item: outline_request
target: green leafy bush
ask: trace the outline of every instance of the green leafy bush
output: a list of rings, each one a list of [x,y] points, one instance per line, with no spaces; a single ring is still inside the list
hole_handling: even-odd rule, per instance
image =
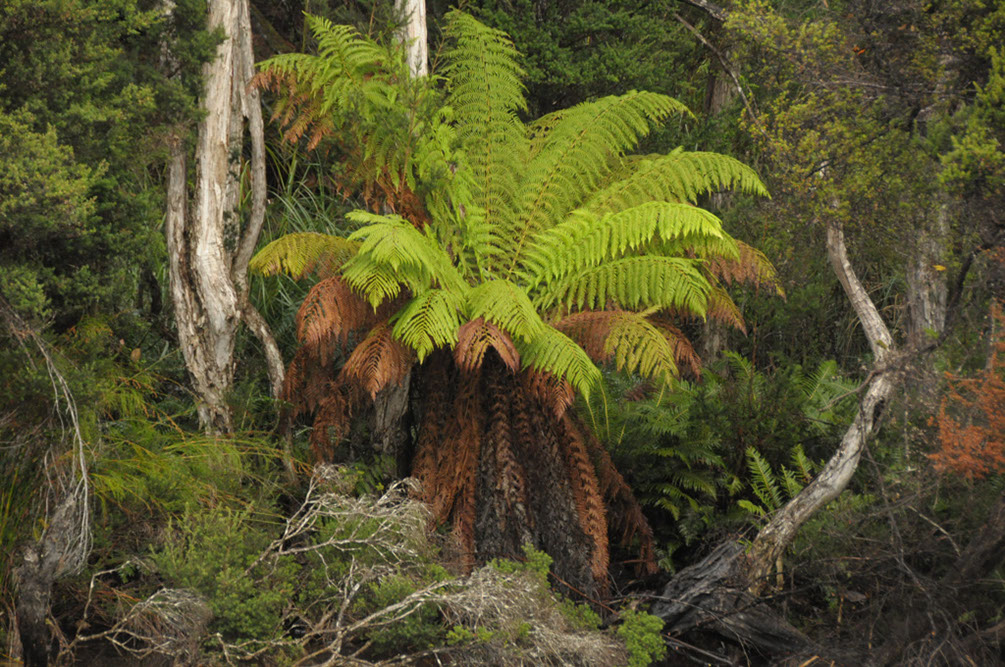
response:
[[[176,523],[171,525],[163,547],[151,556],[163,581],[168,587],[193,589],[205,596],[214,616],[209,629],[219,632],[228,640],[264,640],[278,635],[282,628],[282,613],[294,590],[299,568],[295,561],[284,559],[274,563],[258,562],[259,558],[273,538],[251,518],[251,512],[190,506]]]
[[[620,613],[621,624],[616,628],[616,633],[625,643],[630,655],[628,667],[644,667],[662,659],[667,654],[667,648],[661,634],[664,622],[657,617],[644,612],[628,609]]]

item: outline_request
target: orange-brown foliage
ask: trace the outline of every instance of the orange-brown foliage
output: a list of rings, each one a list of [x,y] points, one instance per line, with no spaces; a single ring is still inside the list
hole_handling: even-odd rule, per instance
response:
[[[373,399],[380,390],[389,385],[402,382],[414,362],[414,353],[393,337],[391,325],[385,320],[374,327],[364,339],[355,347],[343,366],[340,376],[365,389]]]
[[[520,370],[520,356],[509,336],[495,325],[480,317],[466,323],[459,328],[458,335],[458,341],[454,349],[454,357],[458,367],[465,372],[473,372],[481,368],[486,351],[490,348],[494,349],[505,366],[513,372]]]
[[[949,375],[949,390],[943,399],[937,416],[940,450],[930,456],[938,469],[951,471],[972,479],[980,479],[990,474],[1005,473],[1005,316],[1000,302],[995,302],[991,310],[992,340],[990,354],[984,370],[971,379]]]
[[[297,313],[296,319],[298,339],[315,359],[324,362],[332,357],[337,344],[344,344],[352,333],[372,326],[375,320],[375,314],[372,308],[362,299],[337,275],[320,281],[309,291]]]

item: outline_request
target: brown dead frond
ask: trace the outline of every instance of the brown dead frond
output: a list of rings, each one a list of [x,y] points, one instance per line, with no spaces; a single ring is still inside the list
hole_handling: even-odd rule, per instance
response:
[[[652,324],[661,330],[666,337],[673,353],[678,369],[688,369],[696,378],[701,376],[701,360],[686,335],[666,317],[653,316],[648,319]]]
[[[343,366],[340,376],[353,381],[368,392],[371,398],[375,397],[380,390],[389,385],[402,382],[414,362],[414,353],[393,337],[391,323],[384,321],[374,327],[364,339],[355,347]]]
[[[372,325],[375,320],[374,310],[362,299],[338,275],[321,281],[309,291],[297,313],[296,319],[298,339],[316,360],[328,361],[334,353],[338,344],[344,344],[352,333]]]
[[[565,454],[569,477],[582,530],[593,540],[593,548],[591,558],[591,569],[594,578],[602,590],[606,589],[607,573],[609,563],[608,530],[607,517],[594,466],[590,460],[584,440],[583,425],[575,420],[567,413],[563,419],[561,443]]]
[[[652,529],[644,515],[641,507],[627,483],[617,469],[607,450],[591,432],[585,431],[585,442],[593,459],[601,493],[606,501],[610,526],[620,532],[622,544],[630,548],[637,539],[637,550],[639,557],[635,568],[638,574],[652,575],[658,572],[659,568],[656,561],[655,540]]]
[[[758,287],[766,286],[775,290],[780,296],[784,296],[784,292],[777,278],[774,267],[763,253],[755,248],[740,241],[736,241],[739,252],[739,258],[735,259],[719,255],[707,258],[706,266],[713,275],[727,284],[739,283],[748,284]]]
[[[463,324],[458,331],[458,341],[454,349],[454,358],[458,366],[462,371],[470,373],[475,372],[482,367],[486,351],[490,348],[494,350],[503,364],[513,372],[520,371],[520,356],[509,336],[495,325],[480,317]]]
[[[536,402],[548,408],[556,418],[561,418],[574,401],[575,395],[570,382],[549,373],[528,368],[519,375],[523,387]]]
[[[714,321],[729,325],[746,334],[745,322],[739,309],[727,292],[720,285],[714,285],[708,295],[706,310],[706,316]]]
[[[606,343],[613,327],[621,311],[617,310],[608,311],[590,311],[571,314],[554,324],[555,328],[571,338],[596,362],[606,362],[611,358],[612,354]]]

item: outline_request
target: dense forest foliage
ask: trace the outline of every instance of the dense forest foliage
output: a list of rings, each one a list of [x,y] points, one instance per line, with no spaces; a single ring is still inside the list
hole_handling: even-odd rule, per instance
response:
[[[0,5],[0,596],[0,661],[29,664],[507,665],[790,664],[1005,664],[1005,3],[958,0],[588,0],[471,0],[458,6],[418,0],[8,0]]]

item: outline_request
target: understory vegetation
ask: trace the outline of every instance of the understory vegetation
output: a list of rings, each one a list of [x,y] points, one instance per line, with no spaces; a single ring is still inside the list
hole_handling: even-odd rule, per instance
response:
[[[655,0],[423,2],[429,70],[415,70],[407,2],[208,0],[10,0],[0,12],[0,664],[372,665],[1005,664],[1005,3],[855,0]],[[228,143],[210,167],[213,126]],[[212,87],[226,52],[228,83]],[[212,328],[233,335],[196,340]],[[214,303],[204,290],[231,291]]]

